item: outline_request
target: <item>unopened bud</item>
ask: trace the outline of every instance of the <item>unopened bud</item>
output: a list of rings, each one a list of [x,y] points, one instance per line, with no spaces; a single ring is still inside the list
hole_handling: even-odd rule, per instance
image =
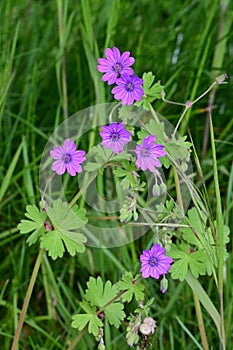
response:
[[[228,77],[226,73],[223,74],[217,77],[216,77],[215,81],[216,80],[218,84],[222,84],[227,82],[223,82],[226,80],[225,79],[229,78]]]
[[[162,280],[160,282],[160,289],[163,294],[167,291],[168,287],[168,281],[165,276],[164,276]]]
[[[161,194],[165,194],[167,190],[167,187],[165,183],[161,183],[160,186],[160,192]]]
[[[158,197],[160,194],[160,186],[157,184],[155,184],[152,189],[152,192],[153,196]]]

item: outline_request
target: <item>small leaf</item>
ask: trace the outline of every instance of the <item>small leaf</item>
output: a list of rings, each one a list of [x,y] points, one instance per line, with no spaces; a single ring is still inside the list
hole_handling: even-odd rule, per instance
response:
[[[104,306],[106,304],[117,295],[118,291],[116,286],[112,285],[110,281],[107,281],[104,286],[101,276],[96,279],[92,277],[90,277],[89,282],[87,282],[88,289],[86,291],[86,296],[85,294],[86,300],[88,300],[93,305],[100,307]]]
[[[127,153],[129,152],[123,151],[118,154],[116,154],[110,158],[111,163],[113,161],[115,162],[120,161],[131,160],[131,154]]]
[[[179,137],[178,139],[174,136],[172,136],[172,138],[166,141],[165,148],[166,150],[174,160],[179,161],[183,161],[181,160],[188,161],[189,161],[190,155],[191,143],[187,141],[186,140],[187,136]]]
[[[85,299],[90,302],[92,306],[96,306],[99,308],[103,308],[103,312],[104,312],[109,323],[117,328],[118,328],[125,316],[123,309],[123,303],[115,301],[107,305],[112,299],[116,298],[118,294],[118,288],[109,281],[104,284],[101,278],[99,277],[96,279],[91,276],[87,284],[88,288],[85,294]]]
[[[178,279],[181,281],[183,281],[185,278],[187,274],[188,270],[188,262],[186,258],[187,257],[185,257],[180,260],[179,260],[174,263],[173,264],[169,272],[171,273],[171,277],[174,279]],[[169,255],[170,257],[170,253],[169,251]]]
[[[123,310],[124,306],[123,304],[118,302],[119,303],[113,303],[108,306],[104,311],[104,312],[109,323],[117,328],[121,325],[121,322],[125,317],[126,316]]]
[[[175,245],[173,243],[171,249],[168,254],[171,258],[176,259],[180,259],[173,263],[172,267],[171,267],[170,271],[172,278],[181,280],[182,281],[184,280],[187,274],[189,268],[195,278],[197,278],[201,275],[205,275],[207,271],[207,267],[206,260],[209,263],[208,255],[203,251],[198,250],[193,252],[188,244],[182,243],[178,247]]]
[[[61,258],[63,255],[65,250],[64,247],[62,240],[62,234],[58,231],[56,229],[45,234],[41,239],[41,248],[43,248],[47,250],[48,251],[48,255],[52,257],[53,260],[57,259],[59,257]]]
[[[84,211],[76,206],[74,206],[74,210],[69,208],[68,204],[59,199],[54,202],[52,207],[47,207],[46,210],[54,228],[54,230],[44,235],[41,239],[41,247],[48,250],[49,254],[54,260],[58,257],[62,257],[65,250],[64,245],[71,256],[75,256],[76,252],[80,253],[84,252],[85,248],[84,244],[87,240],[83,234],[77,231],[87,222]]]
[[[137,135],[139,139],[138,144],[141,144],[144,138],[149,135],[147,131],[143,129],[141,130],[138,132],[137,131]]]
[[[123,294],[122,294],[121,298],[123,302],[130,302],[134,296],[137,301],[145,299],[144,298],[144,294],[143,292],[145,287],[141,282],[137,281],[138,275],[134,278],[131,272],[126,271],[123,275],[121,279],[121,281],[117,282],[116,285],[119,290],[125,290],[127,291]]]
[[[21,234],[25,234],[31,232],[33,233],[28,237],[28,238],[26,242],[31,246],[33,244],[38,240],[39,236],[43,234],[45,231],[44,225],[46,218],[46,213],[41,211],[34,205],[27,205],[26,207],[26,211],[25,216],[30,220],[21,220],[21,222],[18,226],[19,229]]]
[[[125,106],[122,106],[119,110],[119,118],[123,120],[125,123],[127,120],[131,120],[135,118],[135,112],[133,110],[133,106],[123,105]]]
[[[159,143],[165,146],[166,149],[168,139],[165,132],[164,124],[162,121],[155,119],[151,119],[149,123],[146,126],[146,127],[150,134],[155,135],[156,135],[156,143]]]
[[[152,84],[153,84],[155,77],[152,73],[153,72],[147,72],[149,73],[144,73],[142,77],[143,81],[143,87],[145,94],[148,94],[150,90]]]
[[[86,312],[86,314],[77,314],[73,316],[72,317],[73,321],[71,324],[72,327],[77,328],[81,330],[89,323],[88,327],[88,331],[89,333],[95,335],[93,336],[97,336],[99,331],[99,327],[103,327],[103,322],[98,317],[96,314],[96,308],[91,307],[87,302],[84,301],[80,303],[80,305]]]
[[[127,176],[128,172],[126,170],[119,168],[118,168],[113,171],[114,175],[118,177],[122,177]]]
[[[154,81],[155,77],[152,73],[153,72],[147,72],[149,73],[144,73],[142,78],[143,80],[143,85],[142,87],[144,91],[144,95],[140,101],[135,102],[136,107],[137,106],[142,106],[145,110],[149,110],[150,109],[150,105],[153,101],[157,99],[161,99],[164,94],[164,86],[160,85],[160,82],[157,82],[153,85],[152,85]]]
[[[203,251],[197,251],[191,254],[190,253],[189,266],[189,267],[194,277],[198,279],[199,275],[205,275],[206,273],[206,267],[205,263],[206,259],[206,253]]]
[[[84,170],[90,172],[92,172],[98,170],[101,166],[102,165],[98,163],[88,162],[90,163],[86,163],[85,167],[84,165]]]

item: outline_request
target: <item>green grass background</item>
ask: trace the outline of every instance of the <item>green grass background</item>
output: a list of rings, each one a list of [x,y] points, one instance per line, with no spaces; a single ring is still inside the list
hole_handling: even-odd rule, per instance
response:
[[[208,135],[206,127],[206,108],[211,97],[214,106],[212,114],[216,141],[220,187],[225,224],[232,227],[233,205],[232,191],[233,185],[233,120],[232,115],[233,105],[232,90],[233,42],[232,37],[233,1],[206,0],[202,1],[146,0],[76,0],[1,0],[0,5],[0,206],[0,347],[5,350],[10,348],[38,248],[25,246],[25,237],[19,235],[17,225],[24,215],[26,204],[38,203],[40,199],[38,176],[41,154],[52,131],[67,117],[82,109],[98,103],[113,101],[109,86],[101,81],[101,75],[96,69],[97,57],[103,57],[105,48],[116,46],[122,51],[129,51],[136,60],[134,67],[136,73],[141,76],[145,71],[152,71],[165,87],[167,99],[184,102],[188,99],[194,99],[210,86],[215,77],[225,72],[228,74],[228,84],[218,87],[214,94],[205,96],[187,115],[188,123],[205,178],[210,206],[214,215],[216,203],[210,142],[203,146]],[[71,315],[79,311],[79,304],[89,276],[98,276],[116,282],[124,270],[139,271],[138,257],[146,242],[146,237],[124,247],[103,250],[88,248],[85,254],[72,258],[68,256],[54,262],[45,257],[37,280],[20,341],[19,349],[65,349],[78,332],[71,328]],[[202,349],[191,291],[186,284],[169,281],[169,291],[162,296],[157,282],[148,279],[148,297],[154,296],[155,300],[151,311],[158,324],[154,349]],[[233,327],[232,242],[227,247],[230,254],[225,266],[224,292],[226,329],[226,336],[229,350],[233,343]],[[107,349],[127,349],[123,326],[120,330],[105,328],[105,340]],[[155,108],[173,124],[177,122],[182,111],[179,107],[156,102]],[[204,310],[203,315],[210,347],[214,350],[219,348],[216,329]],[[203,278],[201,282],[217,306],[218,299],[212,278]],[[96,343],[93,337],[86,334],[76,349],[96,349]],[[130,313],[135,304],[125,308]],[[182,132],[186,131],[186,122],[182,126]]]

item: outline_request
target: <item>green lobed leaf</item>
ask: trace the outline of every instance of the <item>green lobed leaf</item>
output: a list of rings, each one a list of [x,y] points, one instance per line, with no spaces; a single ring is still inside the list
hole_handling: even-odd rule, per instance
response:
[[[155,77],[152,73],[153,72],[147,72],[149,73],[144,73],[142,78],[143,80],[143,85],[142,87],[144,91],[144,95],[140,101],[135,102],[136,107],[137,106],[142,106],[145,110],[149,110],[150,109],[150,105],[153,101],[157,99],[161,99],[164,94],[164,86],[160,85],[159,81],[152,85],[154,81]]]
[[[138,140],[139,138],[138,144],[141,144],[144,138],[150,134],[145,130],[143,129],[137,132]]]
[[[33,244],[38,240],[39,236],[41,236],[45,231],[44,225],[46,218],[46,213],[39,210],[37,206],[35,205],[27,205],[26,207],[26,211],[25,216],[30,220],[25,220],[23,219],[18,226],[19,229],[21,234],[26,234],[30,232],[32,232],[32,233],[28,238],[26,242],[31,246]]]
[[[187,136],[179,137],[178,139],[173,135],[171,139],[168,139],[166,143],[164,144],[166,150],[174,160],[179,161],[189,161],[190,155],[191,143],[187,141],[186,140]]]
[[[149,93],[151,87],[154,81],[155,77],[152,72],[147,72],[147,73],[145,72],[142,77],[143,81],[143,87],[145,94]]]
[[[125,317],[126,316],[123,310],[124,306],[123,304],[118,302],[114,302],[106,307],[104,310],[105,315],[109,323],[117,328],[121,325],[121,322]]]
[[[146,123],[146,128],[150,134],[155,135],[156,135],[156,143],[159,143],[165,146],[166,149],[168,138],[165,132],[164,124],[163,122],[156,119],[151,119],[149,123],[147,125]]]
[[[169,272],[171,273],[171,277],[174,279],[178,279],[181,281],[183,281],[185,278],[187,274],[188,270],[188,262],[186,258],[187,257],[183,257],[183,258],[173,263],[173,264]],[[170,253],[169,251],[169,255],[170,257]]]
[[[72,316],[73,322],[72,320],[71,326],[80,330],[82,330],[88,323],[88,331],[89,333],[95,335],[93,336],[97,336],[99,331],[99,327],[103,327],[103,323],[101,320],[96,314],[96,308],[91,307],[87,302],[83,301],[79,304],[84,310],[87,314],[77,314]]]
[[[92,172],[98,170],[102,165],[98,163],[89,162],[85,164],[84,169],[85,171]]]
[[[119,110],[119,118],[123,120],[125,123],[127,120],[131,120],[135,118],[135,112],[133,110],[133,106],[123,105],[125,106],[121,106],[121,108]]]
[[[109,323],[117,328],[120,326],[121,322],[124,318],[125,314],[123,310],[123,304],[120,302],[114,302],[107,305],[108,303],[118,295],[118,288],[109,281],[104,284],[100,276],[96,279],[91,276],[87,284],[88,288],[85,294],[85,299],[91,303],[91,305],[96,306],[99,308],[103,308],[103,312],[104,312]]]
[[[92,150],[92,154],[94,154],[94,157],[97,163],[101,165],[102,165],[110,160],[113,155],[113,151],[111,149],[107,149],[103,147],[103,146],[99,144],[99,145],[93,147]]]
[[[115,169],[113,172],[115,176],[120,177],[118,178],[125,177],[120,182],[122,189],[125,190],[129,189],[129,188],[131,184],[132,188],[136,188],[137,187],[137,183],[133,174],[133,173],[135,170],[135,165],[130,163],[127,161],[123,161],[123,165],[125,169],[119,168]]]
[[[117,295],[118,291],[117,287],[110,282],[111,281],[107,281],[104,286],[101,276],[96,279],[92,277],[91,276],[89,280],[87,283],[88,288],[86,291],[85,298],[93,305],[100,307],[104,306],[106,304]]]
[[[134,279],[131,272],[126,271],[122,276],[121,281],[117,282],[116,285],[119,290],[125,290],[126,292],[121,296],[121,300],[124,302],[130,302],[134,296],[137,301],[142,300],[144,300],[144,293],[143,293],[145,286],[136,279],[140,276],[138,274]]]
[[[115,154],[115,155],[111,157],[111,162],[114,161],[116,162],[119,161],[131,160],[131,154],[125,151],[120,152],[119,154]]]
[[[63,255],[65,250],[64,245],[62,239],[62,235],[59,231],[55,229],[55,230],[49,232],[44,235],[41,239],[41,248],[43,248],[47,250],[48,251],[48,255],[52,257],[53,260],[57,259],[59,257],[61,258]]]
[[[194,277],[197,278],[201,275],[205,275],[207,271],[207,266],[206,262],[209,263],[209,259],[207,260],[208,255],[203,251],[198,250],[194,252],[191,250],[189,245],[185,243],[181,243],[178,248],[176,245],[172,244],[171,249],[168,254],[172,258],[177,261],[174,262],[169,272],[170,272],[173,279],[178,279],[182,281],[185,279],[189,268]]]
[[[115,176],[119,177],[123,177],[127,176],[128,172],[129,171],[119,168],[118,168],[113,171],[113,172]]]
[[[63,256],[65,250],[64,245],[72,257],[77,253],[81,253],[85,251],[85,247],[84,244],[87,240],[83,234],[78,232],[78,231],[87,221],[84,210],[74,206],[74,210],[69,207],[67,203],[63,202],[59,199],[54,201],[52,207],[47,207],[46,209],[50,220],[55,230],[45,234],[41,239],[41,247],[47,250],[49,255],[55,260],[57,258]]]

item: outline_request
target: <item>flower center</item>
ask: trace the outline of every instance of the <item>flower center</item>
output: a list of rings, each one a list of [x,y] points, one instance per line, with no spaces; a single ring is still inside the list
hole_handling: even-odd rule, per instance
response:
[[[122,69],[122,65],[119,63],[117,63],[112,66],[112,70],[115,71],[119,76],[120,74]]]
[[[72,158],[70,154],[69,153],[65,153],[62,157],[63,162],[67,164],[67,163],[71,162]]]
[[[118,141],[119,137],[118,133],[114,132],[116,133],[113,132],[111,135],[111,140],[115,142]]]
[[[152,267],[157,265],[157,259],[154,257],[152,257],[149,261],[150,266],[152,266]]]
[[[149,157],[150,156],[150,152],[148,148],[144,147],[141,149],[141,156],[145,157]]]
[[[134,89],[134,84],[132,82],[128,82],[125,87],[127,91],[133,91]]]

